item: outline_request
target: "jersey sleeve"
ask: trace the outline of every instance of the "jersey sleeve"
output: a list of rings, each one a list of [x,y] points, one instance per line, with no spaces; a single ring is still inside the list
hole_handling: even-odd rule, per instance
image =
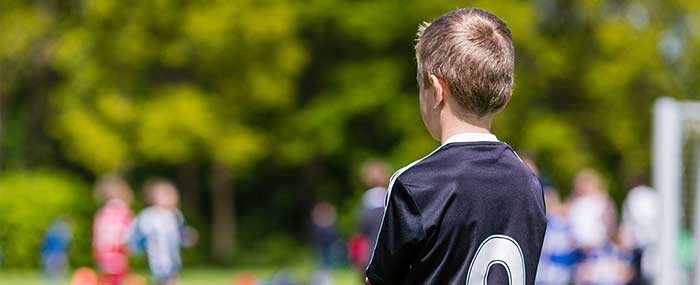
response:
[[[385,284],[399,284],[410,268],[425,237],[425,233],[422,226],[420,210],[410,193],[397,178],[387,198],[388,202],[386,206],[376,245],[372,257],[366,271],[366,275],[372,285]]]

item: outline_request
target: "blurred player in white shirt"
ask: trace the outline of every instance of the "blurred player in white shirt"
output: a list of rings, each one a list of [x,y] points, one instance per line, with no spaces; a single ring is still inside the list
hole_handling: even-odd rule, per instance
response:
[[[170,285],[175,284],[177,275],[181,268],[180,250],[182,246],[188,246],[193,244],[196,238],[195,231],[185,226],[184,218],[178,208],[179,198],[176,188],[172,183],[164,179],[151,179],[144,188],[152,205],[139,213],[134,222],[132,240],[137,240],[144,245],[150,270],[156,283],[160,285]]]
[[[594,170],[584,169],[577,174],[574,180],[574,194],[569,211],[573,233],[576,240],[583,254],[583,258],[578,266],[575,278],[575,285],[626,285],[631,279],[633,275],[632,264],[632,253],[620,243],[617,225],[617,216],[615,206],[605,190],[605,187],[601,178]]]
[[[653,278],[653,271],[656,267],[655,254],[658,231],[658,195],[656,191],[650,187],[643,185],[639,185],[629,190],[627,197],[623,203],[622,220],[621,228],[623,241],[626,245],[634,251],[636,272],[634,280],[631,284],[638,285],[642,285],[649,284]]]

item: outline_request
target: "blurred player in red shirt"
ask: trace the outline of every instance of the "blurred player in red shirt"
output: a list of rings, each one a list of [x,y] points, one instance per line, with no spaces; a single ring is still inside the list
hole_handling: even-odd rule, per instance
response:
[[[129,205],[132,199],[132,191],[128,184],[122,179],[116,176],[106,176],[99,181],[96,188],[96,197],[104,204],[98,211],[95,217],[93,227],[93,251],[97,266],[101,274],[100,279],[100,284],[107,285],[119,285],[128,274],[129,270],[127,241],[129,228],[133,215]]]

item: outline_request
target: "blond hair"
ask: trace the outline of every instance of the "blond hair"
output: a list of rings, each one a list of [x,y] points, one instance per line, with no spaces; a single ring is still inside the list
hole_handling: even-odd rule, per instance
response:
[[[416,54],[418,69],[418,74],[417,78],[421,87],[428,84],[429,75],[433,75],[445,81],[450,93],[461,107],[467,112],[481,117],[498,111],[504,107],[509,100],[513,84],[514,54],[511,32],[505,23],[493,14],[477,8],[468,8],[448,12],[430,23],[424,23],[420,25],[417,35]]]
[[[383,187],[387,186],[388,181],[391,174],[389,166],[386,162],[379,160],[369,160],[362,163],[360,171],[361,178],[363,183],[368,187]]]
[[[155,195],[157,191],[167,191],[172,193],[178,195],[176,186],[169,180],[161,177],[152,177],[145,182],[143,186],[143,193],[145,201],[151,204],[155,203]]]
[[[133,192],[130,186],[124,179],[117,175],[112,174],[108,174],[101,177],[97,183],[95,189],[95,198],[99,201],[104,202],[113,199],[118,199],[122,200],[127,203],[130,203],[133,197]]]

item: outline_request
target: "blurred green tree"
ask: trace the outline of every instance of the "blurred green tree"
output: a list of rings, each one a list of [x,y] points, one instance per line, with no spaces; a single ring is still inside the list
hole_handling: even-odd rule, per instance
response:
[[[210,171],[212,255],[223,260],[233,253],[235,230],[233,190],[234,174],[243,173],[258,160],[268,155],[269,134],[280,118],[278,114],[287,111],[293,101],[295,82],[307,55],[297,39],[297,9],[284,1],[253,3],[249,1],[184,2],[180,1],[145,1],[124,6],[116,1],[74,1],[69,3],[40,1],[35,3],[9,2],[2,9],[3,22],[14,29],[2,31],[3,43],[8,43],[1,54],[8,66],[17,68],[3,73],[2,81],[11,83],[2,92],[4,101],[25,101],[13,94],[27,91],[48,106],[41,113],[49,113],[42,125],[58,145],[60,154],[93,175],[114,172],[128,173],[133,167],[145,164],[169,165],[182,168],[181,176],[197,174],[192,165],[205,165]],[[37,69],[49,74],[41,84],[50,87],[38,88],[31,82],[18,82],[21,76],[34,77],[36,70],[22,71],[22,65],[35,59],[21,59],[23,53],[39,58]],[[198,210],[199,192],[194,189],[198,183],[183,184],[184,201]],[[33,125],[19,122],[17,128],[19,132]],[[181,177],[185,181],[195,177]]]
[[[268,136],[278,119],[264,114],[276,114],[288,109],[294,95],[293,85],[306,56],[296,36],[296,9],[283,1],[256,3],[245,1],[217,1],[208,3],[173,1],[146,1],[131,5],[120,5],[114,1],[85,1],[60,21],[62,28],[53,47],[47,53],[50,65],[61,74],[62,79],[54,90],[52,98],[57,119],[51,125],[56,137],[69,157],[95,174],[113,171],[128,171],[134,164],[149,163],[187,167],[191,161],[198,161],[210,168],[212,255],[223,260],[233,253],[235,230],[233,184],[234,174],[245,172],[250,165],[267,155]],[[183,189],[186,201],[198,201],[198,191]]]
[[[61,168],[87,180],[106,172],[120,172],[137,180],[153,174],[174,177],[182,191],[185,211],[208,221],[212,257],[225,260],[233,254],[236,235],[248,243],[271,243],[285,238],[260,239],[260,235],[283,234],[302,238],[310,204],[319,199],[330,200],[349,210],[358,195],[357,164],[370,157],[386,158],[395,166],[407,164],[438,146],[422,127],[418,109],[413,43],[417,25],[456,7],[477,6],[493,12],[510,24],[516,47],[516,82],[513,100],[504,113],[495,117],[494,132],[517,149],[531,151],[556,186],[567,194],[571,177],[582,167],[595,166],[609,179],[612,196],[621,200],[626,179],[648,172],[650,161],[650,111],[653,100],[660,95],[697,100],[700,83],[695,73],[700,67],[700,2],[677,0],[660,2],[643,0],[601,1],[594,0],[476,1],[348,1],[334,0],[204,1],[152,0],[125,4],[115,0],[23,1],[8,0],[0,2],[0,171],[43,167]],[[352,211],[340,211],[345,231],[352,231]],[[247,230],[235,232],[236,224]]]

